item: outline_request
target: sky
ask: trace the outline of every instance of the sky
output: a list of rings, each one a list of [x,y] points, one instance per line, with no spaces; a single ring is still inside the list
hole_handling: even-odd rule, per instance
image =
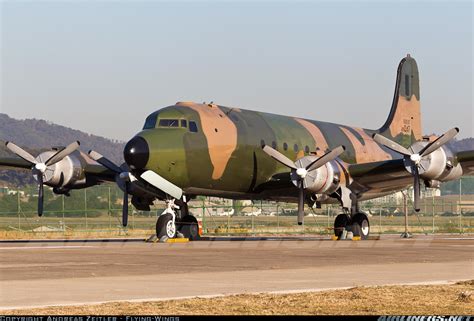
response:
[[[398,63],[408,52],[417,60],[420,76],[423,130],[425,134],[441,133],[455,126],[461,127],[459,138],[474,136],[473,89],[473,5],[471,1],[420,1],[358,1],[254,2],[208,1],[204,2],[124,1],[4,1],[0,2],[1,17],[0,68],[0,111],[16,118],[38,118],[113,139],[128,140],[142,128],[146,116],[156,110],[179,101],[213,102],[223,105],[333,122],[373,129],[381,127],[388,115],[392,100]]]

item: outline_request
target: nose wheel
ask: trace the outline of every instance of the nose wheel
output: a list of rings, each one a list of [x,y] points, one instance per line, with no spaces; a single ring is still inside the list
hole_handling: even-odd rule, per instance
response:
[[[176,218],[175,209],[180,208],[174,203],[174,199],[166,201],[167,208],[165,209],[159,217],[156,224],[156,232],[157,238],[161,240],[163,237],[167,237],[169,239],[176,237],[177,228],[176,225]]]
[[[169,239],[173,239],[176,235],[176,225],[171,214],[162,214],[158,219],[156,225],[156,234],[159,240],[163,237],[167,237]]]

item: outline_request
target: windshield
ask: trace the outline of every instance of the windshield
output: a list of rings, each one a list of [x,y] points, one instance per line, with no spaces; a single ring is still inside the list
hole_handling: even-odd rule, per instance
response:
[[[160,119],[159,123],[159,127],[179,127],[179,121],[176,119]]]

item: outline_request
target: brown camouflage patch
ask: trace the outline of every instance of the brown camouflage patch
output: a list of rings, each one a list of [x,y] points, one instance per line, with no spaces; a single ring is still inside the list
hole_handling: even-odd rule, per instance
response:
[[[298,118],[294,118],[297,122],[301,124],[311,135],[315,141],[316,142],[316,146],[314,147],[319,147],[320,150],[325,151],[329,148],[328,144],[321,131],[317,126],[310,122],[306,120]],[[316,152],[316,150],[313,151]]]
[[[299,150],[297,153],[296,159],[299,159],[305,156],[304,152],[303,150]]]
[[[357,133],[361,135],[361,136],[364,141],[365,145],[362,144],[353,133],[346,128],[340,126],[340,128],[344,133],[350,141],[354,149],[355,153],[356,162],[361,163],[379,161],[392,159],[391,155],[387,153],[370,137],[366,134],[364,130],[360,128],[352,127]]]
[[[405,97],[400,95],[393,119],[389,126],[391,137],[396,137],[401,134],[404,135],[409,135],[413,134],[416,140],[421,140],[422,138],[421,120],[420,109],[420,103],[414,94],[409,101]]]
[[[233,152],[234,152],[237,146],[237,128],[233,122],[228,117],[217,105],[209,105],[186,103],[185,105],[199,113],[202,129],[207,140],[209,153],[213,168],[212,179],[216,180],[221,178]]]
[[[339,169],[340,174],[340,178],[339,185],[342,186],[346,186],[350,184],[352,180],[351,179],[350,175],[347,169],[349,164],[346,163],[341,160],[338,160],[336,163]],[[346,176],[347,174],[347,178]]]

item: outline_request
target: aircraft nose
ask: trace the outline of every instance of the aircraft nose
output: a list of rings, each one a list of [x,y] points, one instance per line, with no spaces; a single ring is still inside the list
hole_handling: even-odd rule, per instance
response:
[[[139,136],[136,136],[130,140],[126,145],[124,149],[124,158],[126,162],[131,169],[144,169],[149,159],[149,147],[145,139]]]

